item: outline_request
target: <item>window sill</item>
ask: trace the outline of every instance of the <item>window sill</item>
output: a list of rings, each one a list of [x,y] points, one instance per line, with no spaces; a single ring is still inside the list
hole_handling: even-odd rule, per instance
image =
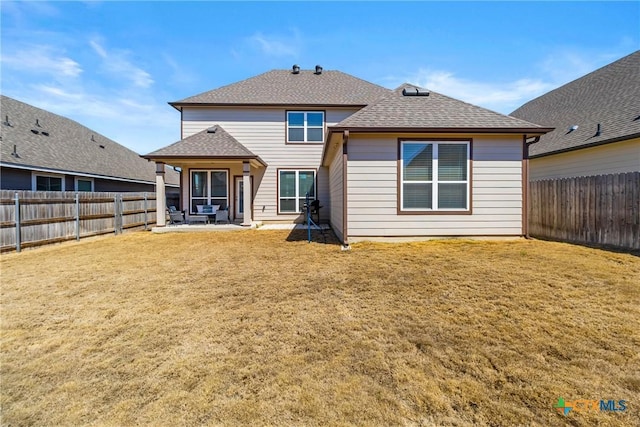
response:
[[[423,210],[419,211],[415,210],[403,210],[397,209],[397,215],[471,215],[473,210],[451,210],[447,211],[443,210]]]

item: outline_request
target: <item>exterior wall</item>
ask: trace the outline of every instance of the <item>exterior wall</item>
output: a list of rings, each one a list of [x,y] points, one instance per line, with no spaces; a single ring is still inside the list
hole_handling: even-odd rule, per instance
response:
[[[530,180],[537,180],[583,176],[600,175],[640,171],[640,138],[624,141],[542,157],[530,160]]]
[[[452,236],[522,236],[522,196],[522,136],[472,135],[397,135],[381,136],[351,133],[348,145],[347,185],[348,189],[348,232],[350,241],[371,237],[407,237]],[[407,138],[415,137],[444,138],[450,137],[472,138],[471,214],[432,214],[398,215],[398,137]]]
[[[32,171],[25,169],[17,169],[6,167],[2,167],[0,173],[0,184],[2,189],[15,190],[32,190]],[[99,192],[155,192],[155,184],[146,184],[112,180],[100,178],[94,178],[94,191]],[[57,173],[56,175],[64,176],[65,191],[75,191],[75,175],[71,174]],[[47,174],[45,171],[41,174]]]
[[[336,235],[340,241],[344,242],[343,229],[343,185],[344,181],[343,172],[343,156],[342,149],[338,149],[329,166],[329,176],[330,190],[329,188],[331,210],[330,211],[330,223]]]
[[[134,183],[128,182],[110,180],[95,178],[94,181],[94,191],[99,192],[155,192],[155,183],[151,184]],[[73,177],[71,177],[71,186],[66,188],[74,189],[75,182]]]
[[[320,210],[322,222],[330,220],[328,170],[320,167],[323,143],[286,144],[286,110],[318,110],[325,111],[325,128],[339,122],[354,113],[358,109],[320,108],[311,109],[303,108],[245,108],[189,107],[183,109],[183,138],[216,124],[221,126],[247,148],[260,157],[268,164],[258,180],[254,180],[254,185],[257,189],[254,200],[254,220],[263,221],[302,221],[304,216],[296,214],[278,214],[277,209],[278,201],[277,170],[285,168],[298,169],[317,169],[316,178],[317,197],[324,208]]]

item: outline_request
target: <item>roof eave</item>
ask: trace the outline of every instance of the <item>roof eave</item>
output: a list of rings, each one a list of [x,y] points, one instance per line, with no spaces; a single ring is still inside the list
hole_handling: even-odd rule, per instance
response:
[[[530,136],[543,135],[554,130],[555,128],[522,127],[516,128],[492,128],[446,127],[361,127],[335,126],[329,128],[330,132],[341,132],[347,130],[356,133],[478,133],[489,134],[493,133],[506,134],[525,134]]]
[[[168,103],[179,111],[183,107],[288,107],[305,108],[309,107],[320,108],[326,107],[341,108],[362,108],[370,104],[362,103],[349,104],[345,103],[341,104],[313,103],[220,103],[198,102],[170,102]]]
[[[530,159],[539,158],[573,151],[600,146],[612,143],[624,141],[633,139],[640,138],[640,133],[632,134],[600,141],[592,143],[555,150],[529,156]]]
[[[258,156],[252,155],[254,156],[222,156],[200,155],[196,154],[192,155],[155,155],[151,153],[146,155],[140,156],[148,160],[154,161],[158,160],[162,161],[167,160],[188,160],[192,159],[201,160],[216,160],[229,161],[240,160],[244,161],[249,160],[253,160],[261,164],[262,166],[267,167],[267,163]]]

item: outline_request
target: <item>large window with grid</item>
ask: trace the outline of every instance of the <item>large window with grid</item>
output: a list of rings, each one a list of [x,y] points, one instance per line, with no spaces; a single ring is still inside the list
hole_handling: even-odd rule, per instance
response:
[[[316,196],[315,170],[278,170],[278,209],[279,213],[299,213],[303,211],[307,192],[311,200],[315,200]]]
[[[470,194],[469,178],[470,146],[470,141],[400,141],[400,210],[407,212],[452,211],[469,212]]]
[[[190,190],[190,203],[191,213],[194,214],[198,212],[197,205],[220,205],[220,209],[224,209],[228,208],[229,194],[228,170],[190,170],[190,177],[191,181]]]
[[[313,142],[322,143],[324,140],[324,123],[325,113],[322,111],[287,111],[287,142],[296,143]]]

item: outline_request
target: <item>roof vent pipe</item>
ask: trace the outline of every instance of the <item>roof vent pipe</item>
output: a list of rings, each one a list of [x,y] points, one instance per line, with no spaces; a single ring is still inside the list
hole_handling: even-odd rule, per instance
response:
[[[294,66],[293,64],[292,70],[292,74],[299,74],[300,72],[300,66],[296,64]]]
[[[11,156],[15,157],[16,158],[20,158],[20,157],[17,152],[17,147],[15,144],[13,147],[13,152],[12,150]]]
[[[602,127],[601,129],[601,125],[599,122],[597,125],[597,129],[595,135],[593,136],[599,136],[601,135]]]
[[[320,65],[316,65],[315,68],[315,74],[318,75],[322,74],[323,69]]]
[[[36,119],[35,126],[37,127],[41,127],[41,124],[40,126],[39,121],[40,120]]]
[[[429,92],[428,90],[416,87],[405,87],[402,92],[403,96],[429,96]]]
[[[8,115],[5,116],[5,121],[3,123],[4,125],[12,127],[11,126],[11,125],[9,121]]]

